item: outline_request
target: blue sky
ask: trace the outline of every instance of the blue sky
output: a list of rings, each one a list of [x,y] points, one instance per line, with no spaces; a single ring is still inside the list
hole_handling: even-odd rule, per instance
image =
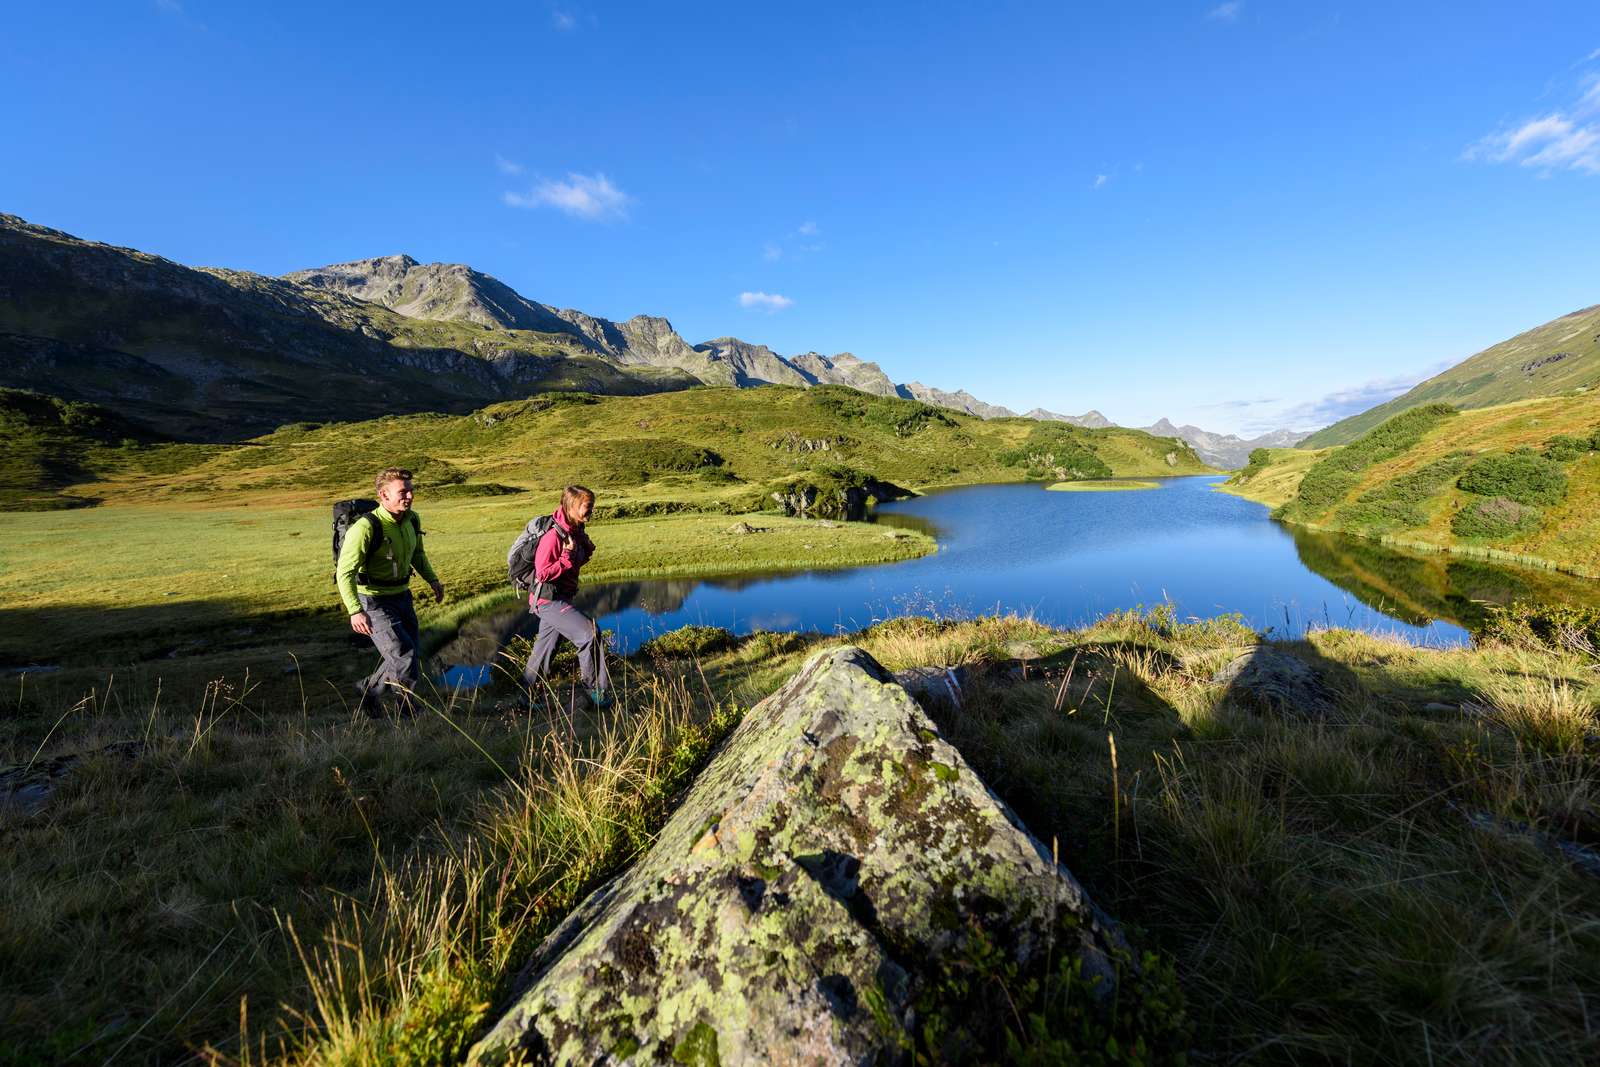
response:
[[[788,353],[849,351],[880,363],[892,379],[967,390],[1015,409],[1098,410],[1129,426],[1161,417],[1247,434],[1282,425],[1310,428],[1361,409],[1499,340],[1600,299],[1600,3],[1409,3],[1165,2],[920,4],[319,3],[128,0],[118,3],[10,4],[0,42],[0,98],[6,101],[0,209],[49,226],[179,260],[273,273],[402,250],[424,261],[467,262],[543,302],[610,317],[664,314],[691,343],[730,334]]]

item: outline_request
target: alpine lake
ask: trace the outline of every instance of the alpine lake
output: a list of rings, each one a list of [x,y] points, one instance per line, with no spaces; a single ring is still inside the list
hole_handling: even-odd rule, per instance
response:
[[[1090,492],[1051,492],[1038,483],[962,487],[880,506],[868,521],[930,531],[940,544],[936,553],[915,560],[867,567],[770,575],[585,584],[576,601],[610,636],[611,649],[626,654],[656,635],[690,624],[721,627],[739,635],[764,629],[849,633],[892,617],[914,614],[956,619],[991,613],[1018,613],[1051,625],[1076,626],[1113,611],[1171,603],[1179,620],[1237,613],[1248,625],[1273,637],[1294,637],[1314,627],[1345,627],[1398,635],[1414,643],[1439,647],[1465,645],[1491,606],[1525,600],[1600,605],[1600,583],[1556,572],[1521,568],[1450,554],[1405,552],[1370,540],[1306,530],[1272,521],[1265,506],[1216,490],[1217,475],[1163,479],[1153,488]],[[434,656],[448,685],[478,685],[509,640],[537,631],[525,603],[508,598],[466,622]],[[591,527],[598,554],[605,551],[604,523]]]

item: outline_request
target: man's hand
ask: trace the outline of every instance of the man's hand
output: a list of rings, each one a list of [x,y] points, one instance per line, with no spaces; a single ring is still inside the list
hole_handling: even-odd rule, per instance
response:
[[[433,581],[430,585],[434,595],[436,603],[442,603],[445,597],[444,585],[440,581]]]
[[[349,617],[352,630],[357,633],[370,637],[372,633],[370,619],[365,611],[359,611]]]

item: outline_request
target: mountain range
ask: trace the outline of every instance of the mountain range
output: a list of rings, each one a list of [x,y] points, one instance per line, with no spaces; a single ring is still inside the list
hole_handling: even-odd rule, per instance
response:
[[[462,411],[548,389],[634,395],[705,384],[737,387],[842,385],[868,393],[911,399],[984,418],[1017,417],[1010,409],[984,402],[965,390],[947,391],[915,381],[897,385],[877,364],[850,353],[781,355],[766,346],[726,336],[691,345],[663,317],[640,315],[618,322],[530,300],[496,278],[462,264],[423,264],[407,255],[383,256],[271,276],[219,268],[192,268],[136,250],[91,241],[0,214],[0,385],[97,403],[180,438],[223,441],[268,431],[287,421],[341,421],[423,410]],[[1149,432],[1186,439],[1214,466],[1238,466],[1257,443],[1162,421]],[[1097,410],[1071,417],[1037,408],[1023,417],[1097,428],[1114,424]]]

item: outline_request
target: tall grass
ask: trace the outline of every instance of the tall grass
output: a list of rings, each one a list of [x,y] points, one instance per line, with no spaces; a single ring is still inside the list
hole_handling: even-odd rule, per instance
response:
[[[739,714],[707,684],[628,662],[617,666],[619,704],[606,714],[558,712],[536,718],[491,713],[492,697],[424,692],[418,719],[375,722],[351,716],[318,677],[276,673],[154,684],[142,677],[103,680],[56,712],[79,682],[60,678],[16,693],[25,727],[12,720],[7,748],[35,779],[61,770],[37,811],[8,813],[0,837],[7,859],[0,877],[0,1063],[454,1063],[532,945],[594,885],[648,844],[674,796]]]

